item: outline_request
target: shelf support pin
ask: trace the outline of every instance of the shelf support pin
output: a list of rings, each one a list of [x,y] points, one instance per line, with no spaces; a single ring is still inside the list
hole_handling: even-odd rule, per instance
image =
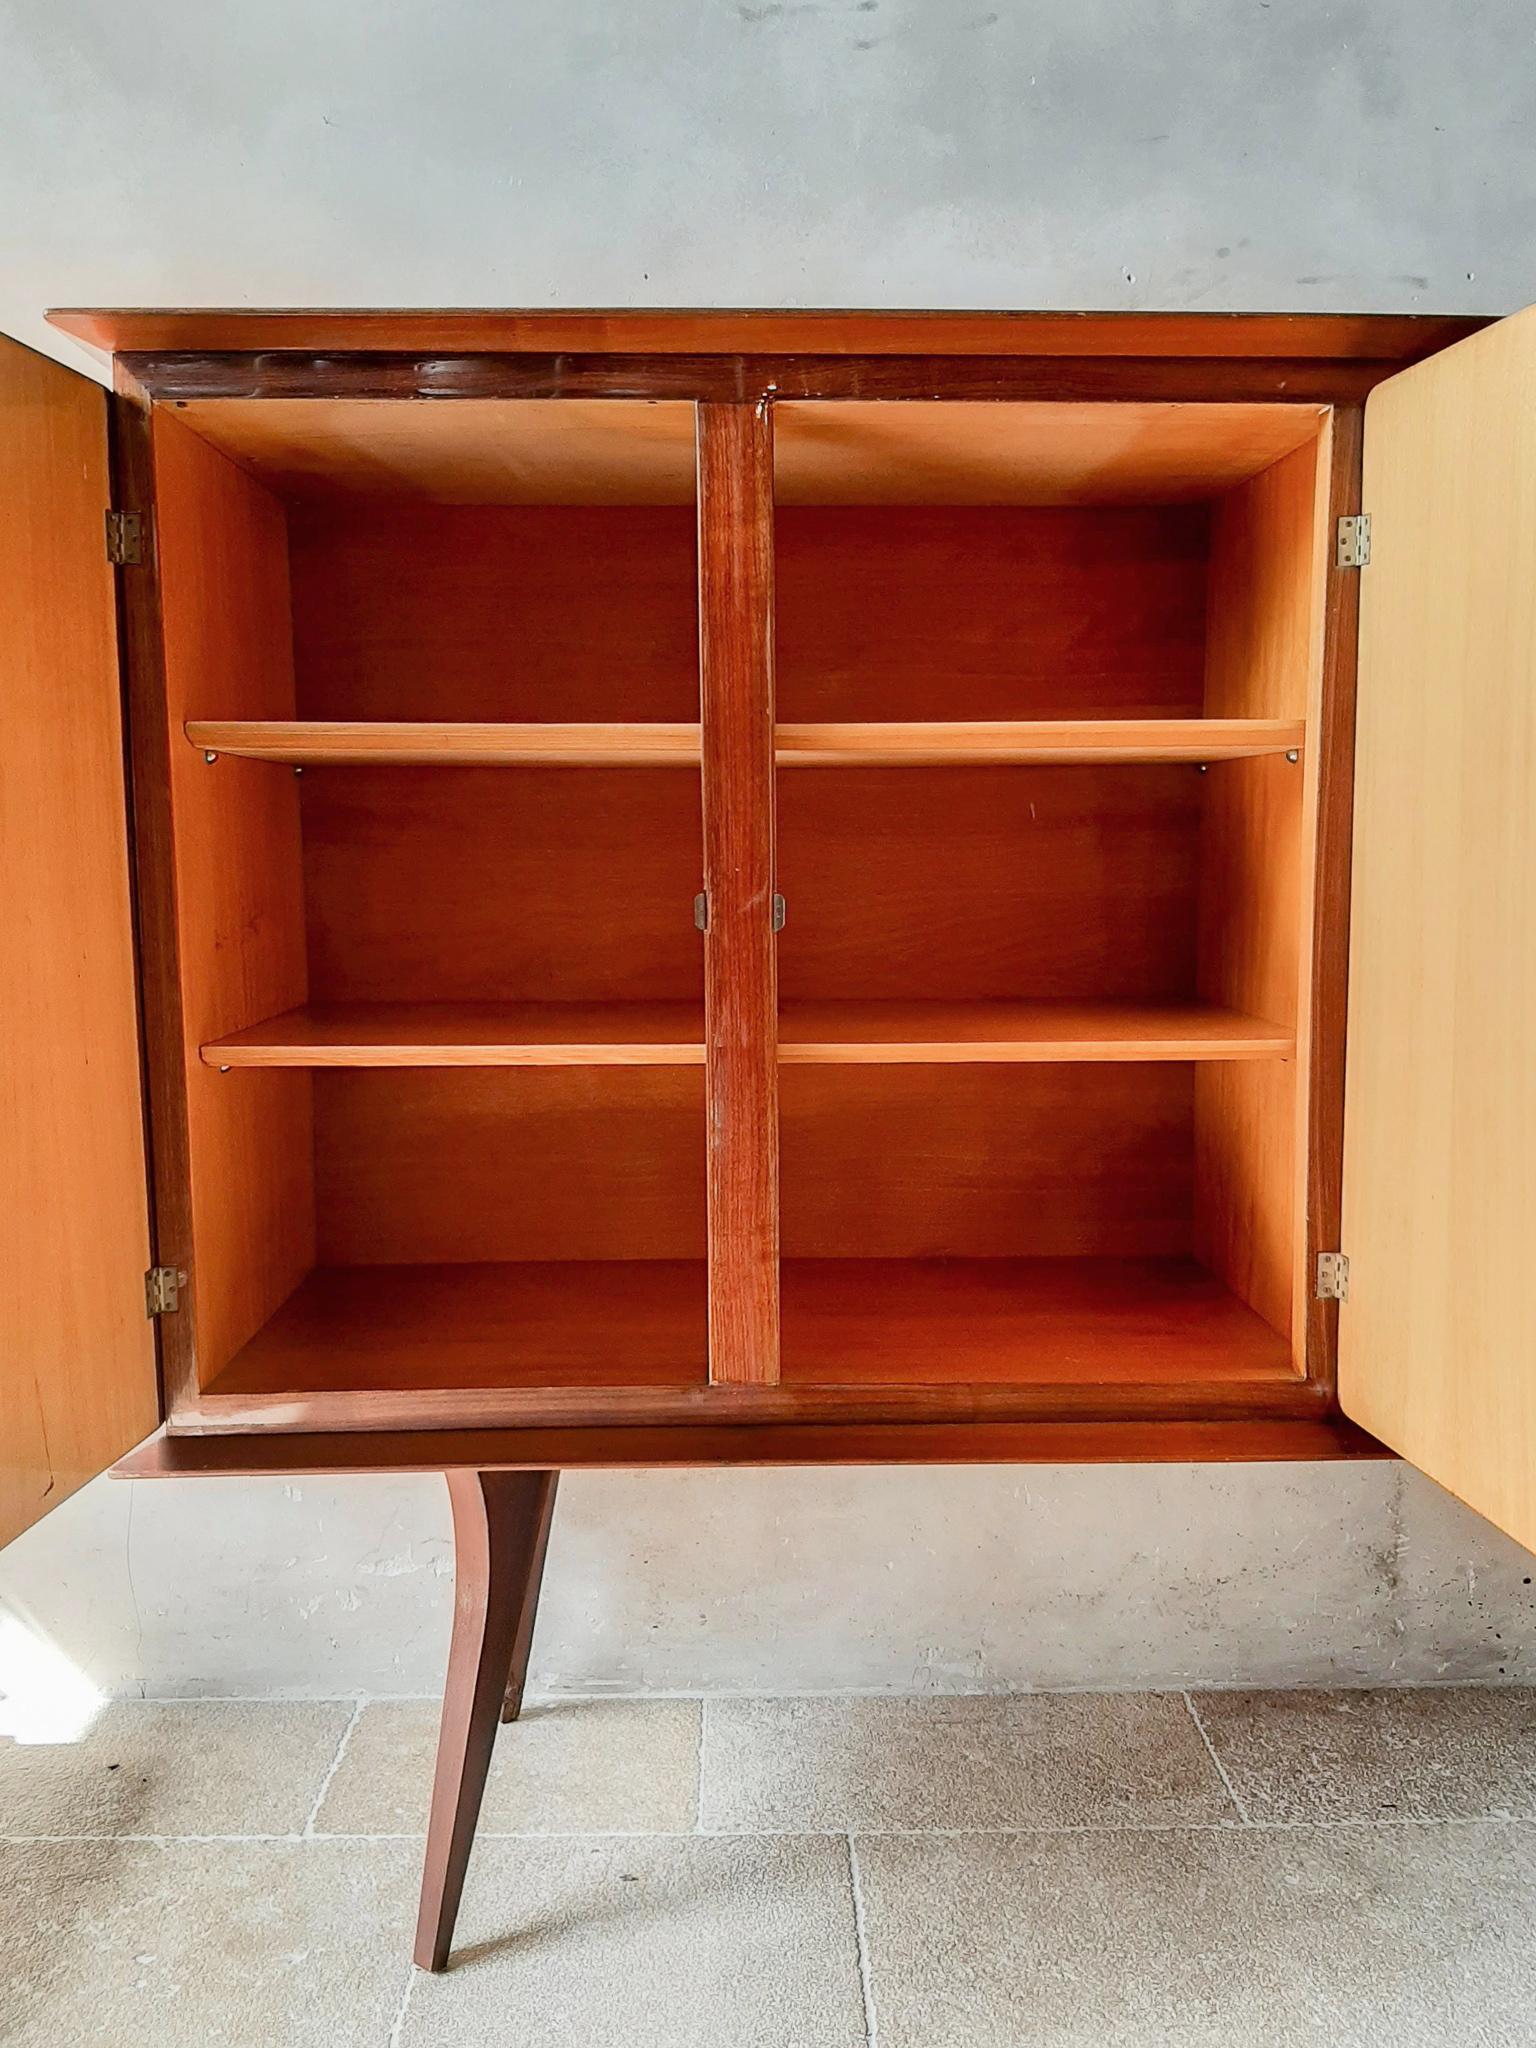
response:
[[[1299,750],[1288,750],[1285,757],[1288,762],[1295,765],[1299,760]]]
[[[204,759],[206,764],[212,765],[217,761],[218,757],[217,752],[209,750],[204,752]]]

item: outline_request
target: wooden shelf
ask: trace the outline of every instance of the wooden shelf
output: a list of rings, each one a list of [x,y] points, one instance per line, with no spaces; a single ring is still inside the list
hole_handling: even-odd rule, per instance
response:
[[[431,1388],[692,1387],[707,1383],[706,1266],[699,1262],[631,1261],[323,1267],[313,1271],[207,1389],[210,1398],[374,1390],[385,1393]]]
[[[944,766],[976,764],[1103,762],[1206,762],[1301,750],[1305,727],[1299,720],[1177,719],[1078,721],[919,721],[895,723],[780,724],[775,731],[779,766]]]
[[[184,727],[189,743],[205,752],[290,765],[360,765],[699,766],[699,726],[680,723],[484,723],[269,721],[191,721]]]
[[[900,1260],[790,1260],[781,1272],[783,1380],[799,1385],[892,1386],[1021,1382],[1122,1385],[1288,1381],[1295,1377],[1288,1342],[1193,1260],[1066,1259]]]
[[[319,1005],[296,1009],[201,1048],[205,1064],[225,1068],[696,1066],[704,1063],[704,1024],[700,1006],[679,1004]],[[1277,1025],[1212,1006],[1141,1007],[1039,1003],[789,1002],[779,1012],[779,1060],[783,1065],[1035,1063],[1081,1061],[1226,1061],[1293,1057],[1294,1035]]]
[[[1080,1061],[1190,1061],[1289,1058],[1295,1054],[1294,1035],[1284,1027],[1217,1007],[1202,1005],[1158,1007],[1009,1002],[881,1002],[785,1003],[780,1012],[779,1058],[784,1065],[849,1064],[1038,1063]]]
[[[555,1004],[316,1005],[293,1010],[201,1048],[204,1062],[217,1067],[299,1067],[675,1066],[704,1064],[703,1006],[688,1004]]]
[[[934,721],[786,724],[776,727],[776,760],[779,767],[991,765],[1090,762],[1204,762],[1300,751],[1305,738],[1302,721],[1199,718],[1090,721]],[[442,723],[283,721],[191,721],[184,727],[188,741],[203,752],[291,765],[697,766],[700,761],[700,727],[681,723]]]
[[[788,1390],[861,1389],[880,1392],[950,1387],[1080,1390],[1158,1390],[1187,1399],[1274,1399],[1297,1382],[1285,1341],[1194,1261],[1085,1259],[789,1260],[782,1267],[783,1379]],[[367,1406],[446,1394],[609,1389],[697,1396],[706,1386],[706,1270],[702,1260],[331,1267],[314,1270],[205,1392],[209,1405],[359,1398],[358,1425],[367,1421]]]

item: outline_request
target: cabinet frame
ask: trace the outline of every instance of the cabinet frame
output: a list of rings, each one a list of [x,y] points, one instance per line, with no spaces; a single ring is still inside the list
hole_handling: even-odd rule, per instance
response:
[[[118,347],[114,436],[117,502],[145,514],[145,561],[121,573],[157,1263],[193,1274],[180,1311],[159,1321],[167,1425],[176,1438],[282,1430],[284,1454],[308,1440],[294,1430],[346,1434],[358,1454],[377,1431],[493,1431],[505,1459],[514,1428],[541,1439],[524,1463],[584,1462],[567,1449],[553,1456],[550,1432],[571,1433],[597,1462],[729,1462],[862,1456],[1185,1456],[1304,1455],[1279,1443],[1306,1440],[1322,1455],[1357,1454],[1370,1442],[1337,1418],[1335,1396],[1338,1304],[1307,1297],[1304,1378],[1197,1390],[1171,1385],[825,1388],[720,1383],[701,1389],[507,1390],[379,1396],[368,1391],[285,1401],[280,1423],[263,1403],[209,1402],[199,1393],[187,1127],[160,624],[151,408],[216,396],[426,399],[540,397],[683,398],[720,415],[751,416],[776,398],[1248,400],[1332,409],[1329,520],[1358,507],[1362,398],[1377,381],[1483,322],[1276,316],[942,315],[181,315],[58,316],[68,330]],[[1322,719],[1315,735],[1318,805],[1312,949],[1305,1272],[1339,1239],[1357,576],[1332,566],[1327,569]],[[943,351],[909,353],[914,337],[931,333]]]

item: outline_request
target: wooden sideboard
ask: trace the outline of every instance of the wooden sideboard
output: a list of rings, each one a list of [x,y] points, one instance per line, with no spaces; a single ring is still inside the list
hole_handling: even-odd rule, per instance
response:
[[[134,1473],[432,1470],[450,1473],[462,1574],[419,1957],[442,1963],[502,1698],[516,1711],[558,1470],[596,1464],[1343,1457],[1401,1452],[1525,1542],[1536,1542],[1531,1015],[1536,982],[1536,319],[971,314],[127,312],[53,316],[115,361],[115,394],[10,343],[0,355],[0,510],[7,555],[4,877],[14,939],[4,969],[12,1167],[1,1540],[124,1453]]]

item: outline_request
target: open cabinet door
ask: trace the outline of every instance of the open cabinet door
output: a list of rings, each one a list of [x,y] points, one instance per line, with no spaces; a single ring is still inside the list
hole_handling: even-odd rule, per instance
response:
[[[158,1415],[155,1350],[144,1294],[149,1251],[114,583],[106,552],[107,396],[96,384],[0,336],[0,895],[5,929],[0,949],[0,1544],[4,1544],[154,1428]]]
[[[1347,1414],[1526,1546],[1536,1548],[1536,308],[1502,322],[1379,385],[1366,405],[1363,509],[1371,516],[1370,559],[1362,574],[1342,1250],[1349,1258],[1349,1298],[1340,1310],[1340,1399]]]

